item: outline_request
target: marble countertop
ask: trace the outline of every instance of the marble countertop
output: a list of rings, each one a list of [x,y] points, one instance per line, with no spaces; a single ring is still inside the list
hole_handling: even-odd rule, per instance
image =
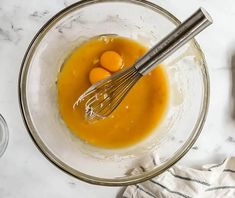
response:
[[[53,198],[72,197],[81,197],[85,198],[100,197],[105,198],[116,197],[120,192],[121,188],[94,186],[78,180],[68,175],[61,171],[49,162],[37,149],[30,138],[24,126],[20,113],[18,102],[17,88],[18,74],[23,56],[31,40],[35,34],[44,23],[57,12],[76,1],[74,0],[10,0],[0,0],[0,58],[1,62],[0,67],[0,112],[5,118],[8,124],[10,133],[10,138],[8,147],[4,155],[0,160],[0,198],[35,198],[48,197]],[[183,0],[179,1],[171,0],[156,0],[154,1],[174,14],[180,19],[184,19],[200,6],[205,7],[211,14],[214,20],[214,24],[206,31],[197,38],[205,54],[208,63],[211,82],[211,95],[210,106],[206,123],[201,135],[194,146],[179,163],[187,166],[197,167],[205,163],[214,163],[222,161],[224,158],[235,154],[235,46],[235,28],[233,24],[235,20],[235,4],[234,0],[228,0],[224,1],[218,0],[197,0],[193,1]]]

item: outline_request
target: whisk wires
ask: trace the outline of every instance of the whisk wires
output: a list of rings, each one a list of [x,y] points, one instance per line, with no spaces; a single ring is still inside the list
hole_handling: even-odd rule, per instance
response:
[[[85,92],[79,98],[74,105],[74,109],[79,105],[85,105],[85,118],[88,120],[102,119],[108,117],[121,102],[126,95],[129,91],[140,78],[142,75],[138,73],[135,67],[130,67],[119,72],[108,78],[97,83],[92,86]]]

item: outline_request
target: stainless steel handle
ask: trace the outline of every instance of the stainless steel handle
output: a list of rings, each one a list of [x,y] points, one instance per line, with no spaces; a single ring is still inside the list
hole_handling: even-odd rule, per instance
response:
[[[152,48],[141,58],[136,62],[134,66],[138,71],[139,73],[143,75],[149,72],[150,71],[174,52],[199,33],[212,23],[213,21],[212,19],[205,9],[201,8],[200,8],[191,16],[174,30],[164,38],[157,44]]]

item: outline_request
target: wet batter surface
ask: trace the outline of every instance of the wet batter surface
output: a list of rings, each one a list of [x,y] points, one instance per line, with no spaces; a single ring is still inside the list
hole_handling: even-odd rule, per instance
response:
[[[65,61],[58,76],[58,104],[60,113],[68,128],[77,136],[82,140],[88,143],[99,147],[108,148],[119,148],[129,146],[139,142],[148,136],[161,121],[166,111],[167,107],[169,94],[167,78],[163,66],[159,66],[154,70],[139,80],[116,110],[106,119],[91,123],[85,120],[84,111],[79,108],[74,109],[73,105],[84,91],[91,86],[91,72],[95,67],[101,70],[96,72],[95,79],[101,79],[104,74],[100,71],[104,70],[112,74],[117,71],[110,71],[106,68],[102,67],[100,59],[104,53],[108,51],[115,52],[120,55],[122,64],[120,69],[130,66],[147,51],[146,47],[135,41],[127,38],[116,36],[100,36],[89,40],[81,45],[76,49],[72,53]],[[115,59],[109,56],[107,60],[113,61]]]

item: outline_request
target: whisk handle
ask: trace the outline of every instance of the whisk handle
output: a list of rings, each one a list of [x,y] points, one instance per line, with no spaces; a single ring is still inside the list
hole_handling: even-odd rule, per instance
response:
[[[174,52],[199,33],[212,23],[213,21],[211,17],[204,8],[199,8],[197,11],[181,24],[152,48],[141,58],[136,62],[134,66],[140,74],[144,75],[150,71]]]

